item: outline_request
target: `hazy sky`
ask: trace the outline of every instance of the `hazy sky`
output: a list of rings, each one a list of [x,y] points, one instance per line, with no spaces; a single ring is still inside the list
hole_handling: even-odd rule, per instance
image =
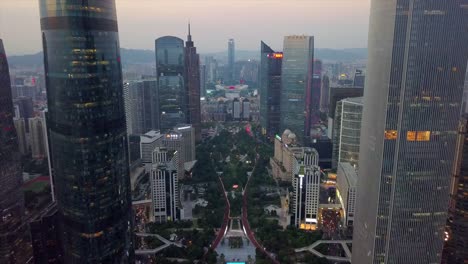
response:
[[[229,38],[234,38],[236,42],[236,49],[258,50],[262,39],[275,50],[281,50],[284,35],[302,34],[315,36],[315,46],[319,48],[355,48],[367,46],[367,38],[370,0],[116,0],[119,26],[121,47],[128,48],[153,49],[155,38],[166,35],[173,35],[185,39],[187,32],[187,21],[191,21],[193,38],[200,53],[225,50]],[[0,0],[0,36],[3,40],[9,55],[33,53],[41,50],[38,0]]]

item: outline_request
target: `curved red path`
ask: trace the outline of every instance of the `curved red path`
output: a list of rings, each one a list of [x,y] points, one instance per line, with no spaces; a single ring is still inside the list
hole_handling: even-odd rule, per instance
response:
[[[218,246],[224,235],[227,229],[227,226],[229,221],[230,209],[230,203],[226,193],[224,185],[220,177],[219,176],[219,181],[222,187],[223,192],[226,204],[225,210],[224,212],[223,223],[215,239],[212,243],[211,245],[211,249],[213,250]]]

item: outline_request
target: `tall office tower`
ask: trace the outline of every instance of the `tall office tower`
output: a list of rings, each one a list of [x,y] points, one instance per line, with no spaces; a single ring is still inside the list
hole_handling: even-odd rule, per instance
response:
[[[317,59],[315,61],[314,59],[313,74],[312,84],[311,99],[311,103],[310,107],[311,115],[311,127],[320,123],[320,105],[322,85],[322,61]]]
[[[185,53],[185,79],[187,87],[188,101],[188,115],[187,122],[192,125],[195,130],[196,139],[197,141],[201,140],[201,117],[200,94],[200,59],[193,42],[190,30],[190,23],[188,29],[188,37],[186,42]]]
[[[143,134],[149,131],[156,129],[158,126],[157,103],[158,98],[157,81],[150,79],[137,81],[130,81],[128,85],[129,100],[129,116],[131,124],[131,130],[132,134]]]
[[[26,134],[26,130],[25,119],[23,118],[14,118],[13,122],[17,133],[17,138],[18,142],[19,150],[22,155],[27,155],[29,152],[28,144]]]
[[[159,99],[158,103],[159,129],[163,132],[172,128],[179,123],[187,123],[187,111],[188,105],[187,94],[184,77],[185,72],[184,41],[179,38],[171,36],[165,36],[160,38],[156,39],[155,43],[156,57],[156,71],[158,83],[158,93]]]
[[[328,76],[326,75],[324,75],[322,79],[322,85],[320,97],[320,112],[325,113],[328,111],[329,100],[330,88],[330,80]]]
[[[182,124],[175,127],[174,131],[181,133],[182,137],[182,145],[183,151],[180,152],[184,154],[183,160],[186,162],[194,161],[196,159],[195,154],[195,132],[194,128],[190,125],[186,125]]]
[[[356,69],[354,77],[353,86],[356,87],[360,87],[364,88],[365,80],[365,75],[362,70],[358,69]]]
[[[276,135],[280,133],[280,109],[281,87],[281,69],[283,57],[283,53],[276,52],[262,41],[261,44],[261,55],[259,80],[260,94],[260,124],[262,127],[262,133],[272,138]]]
[[[28,119],[30,130],[30,142],[32,158],[35,159],[42,159],[47,157],[46,136],[44,133],[46,132],[45,127],[45,119],[38,117]]]
[[[142,164],[151,164],[152,162],[152,158],[153,152],[156,147],[158,147],[162,146],[162,141],[163,135],[159,132],[161,131],[154,130],[146,133],[140,136],[140,142],[139,153],[141,160]]]
[[[31,257],[31,245],[29,244],[29,238],[27,224],[25,224],[24,205],[24,199],[23,192],[21,188],[22,182],[22,177],[21,156],[18,147],[18,143],[15,126],[13,120],[13,106],[11,94],[11,88],[8,63],[2,40],[0,38],[0,147],[0,220],[0,263],[26,263]]]
[[[360,139],[363,104],[363,97],[357,97],[355,98],[347,98],[340,101],[337,104],[333,127],[332,141],[333,145],[333,151],[332,168],[337,169],[339,162],[345,162],[349,163],[353,166],[357,166],[359,161],[359,155]]]
[[[30,118],[33,117],[34,111],[32,98],[30,97],[26,97],[22,96],[13,100],[14,107],[19,111],[16,112],[19,112],[19,116],[15,115],[16,118],[24,118],[25,122],[25,128],[26,133],[29,133],[29,123],[26,121]]]
[[[186,160],[186,156],[190,156],[184,152],[189,148],[185,147],[185,143],[189,142],[189,140],[185,141],[185,138],[183,137],[183,133],[175,130],[171,130],[164,135],[162,139],[162,146],[166,148],[171,151],[175,151],[178,153],[178,157],[174,164],[177,170],[178,177],[182,179],[185,175],[185,162],[191,161],[193,160]]]
[[[152,198],[154,221],[159,222],[176,221],[180,219],[180,213],[178,183],[178,179],[177,166],[179,153],[176,151],[158,147],[153,151],[153,161],[150,173],[151,194]]]
[[[237,82],[234,76],[235,76],[234,70],[235,64],[235,44],[234,39],[229,39],[228,44],[228,57],[227,76],[227,80],[224,82],[227,82],[229,84],[236,84]]]
[[[232,114],[232,118],[235,120],[240,120],[242,112],[241,102],[238,97],[233,100]]]
[[[356,210],[354,226],[352,263],[366,264],[371,263],[440,263],[450,188],[450,180],[455,152],[463,86],[468,55],[468,31],[468,0],[439,0],[435,1],[395,0],[373,0],[371,6],[369,38],[369,57],[365,87],[363,116],[361,134],[360,155]]]
[[[201,97],[205,97],[206,95],[207,77],[207,66],[205,65],[200,65],[200,95]]]
[[[310,148],[302,148],[302,153],[296,158],[295,163],[293,184],[294,190],[294,212],[295,224],[299,229],[313,230],[317,229],[319,201],[320,179],[320,168],[318,165],[319,156],[317,150]]]
[[[359,87],[332,87],[331,86],[329,95],[328,112],[328,129],[327,133],[328,138],[332,138],[333,127],[336,110],[336,106],[338,102],[338,101],[342,100],[346,98],[358,97],[362,97],[363,95],[364,89]]]
[[[127,135],[129,135],[133,134],[132,127],[132,115],[131,110],[132,112],[131,103],[129,87],[131,85],[127,82],[126,82],[124,83],[123,84],[123,93],[124,101],[125,115],[126,123]]]
[[[344,222],[347,227],[351,227],[353,225],[355,212],[356,194],[357,172],[355,167],[349,163],[345,162],[340,162],[337,167],[337,196],[339,200],[343,210]]]
[[[249,99],[246,98],[242,100],[242,119],[245,121],[249,121],[250,119],[250,107],[251,105]]]
[[[455,160],[454,170],[452,176],[452,182],[450,190],[450,197],[448,221],[448,227],[442,263],[447,264],[461,264],[468,263],[468,223],[467,219],[468,211],[468,130],[468,122],[466,114],[460,122],[459,134]]]
[[[48,105],[47,122],[50,151],[54,174],[55,187],[65,263],[131,263],[133,259],[133,237],[128,151],[118,33],[117,20],[114,0],[92,0],[82,1],[58,0],[54,1],[40,0],[40,8]]]
[[[30,225],[33,249],[34,263],[56,263],[58,264],[63,263],[63,254],[61,246],[59,226],[58,209],[56,203],[51,203],[30,221]]]
[[[280,131],[288,129],[295,132],[299,142],[305,145],[309,143],[311,124],[311,113],[312,95],[311,91],[313,68],[313,63],[314,41],[313,37],[307,36],[286,36],[284,39],[284,54],[282,66],[282,83],[280,108],[281,113],[280,118]]]
[[[218,79],[217,71],[218,65],[217,61],[211,56],[207,56],[206,58],[205,56],[205,61],[207,76],[207,83],[216,83]]]

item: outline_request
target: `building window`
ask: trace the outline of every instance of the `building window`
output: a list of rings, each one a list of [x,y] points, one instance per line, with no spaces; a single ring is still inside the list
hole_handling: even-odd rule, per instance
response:
[[[407,141],[429,141],[430,139],[431,132],[429,131],[408,131],[407,134]]]
[[[416,141],[416,131],[408,131],[407,134],[407,141]]]
[[[396,140],[397,138],[397,131],[395,130],[385,130],[385,139],[392,140]]]

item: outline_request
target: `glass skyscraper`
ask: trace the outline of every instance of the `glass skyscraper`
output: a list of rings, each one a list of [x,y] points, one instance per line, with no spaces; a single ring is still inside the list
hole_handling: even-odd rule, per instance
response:
[[[13,119],[14,115],[9,70],[6,54],[4,48],[2,39],[0,39],[0,187],[0,263],[26,263],[31,257],[31,248],[29,232],[27,226],[24,221],[24,196],[21,188],[22,182],[22,178],[21,155],[19,149],[17,135]]]
[[[201,91],[200,70],[200,59],[193,41],[190,30],[190,25],[189,23],[188,36],[186,43],[185,54],[185,76],[187,89],[188,103],[188,118],[187,122],[194,127],[197,141],[201,140],[201,112],[200,95]]]
[[[286,36],[284,39],[284,55],[282,65],[282,84],[280,110],[281,111],[280,124],[280,132],[288,129],[295,133],[300,143],[307,144],[310,138],[311,118],[313,65],[314,39],[309,36]]]
[[[440,263],[449,198],[451,176],[455,154],[463,88],[468,52],[468,0],[371,0],[369,40],[369,57],[365,84],[364,103],[359,162],[359,171],[353,243],[352,263],[366,264],[371,263],[396,263],[401,264]]]
[[[165,36],[160,38],[156,39],[155,43],[156,57],[156,71],[158,82],[159,108],[158,106],[159,128],[164,131],[171,129],[178,124],[183,123],[187,123],[188,99],[184,78],[185,70],[184,41],[179,38],[171,36]]]
[[[65,263],[131,263],[133,258],[131,199],[127,140],[122,81],[121,63],[115,0],[89,0],[85,1],[63,0],[40,0],[40,10],[48,102],[48,111],[47,122],[52,166],[64,254]]]
[[[235,84],[236,82],[234,77],[235,75],[234,71],[235,63],[235,44],[234,39],[229,39],[228,44],[228,59],[227,76],[227,80],[228,84]]]
[[[262,41],[261,44],[260,80],[260,123],[262,127],[262,132],[270,137],[272,137],[280,133],[280,109],[281,87],[281,70],[283,55],[283,53],[276,52]]]

